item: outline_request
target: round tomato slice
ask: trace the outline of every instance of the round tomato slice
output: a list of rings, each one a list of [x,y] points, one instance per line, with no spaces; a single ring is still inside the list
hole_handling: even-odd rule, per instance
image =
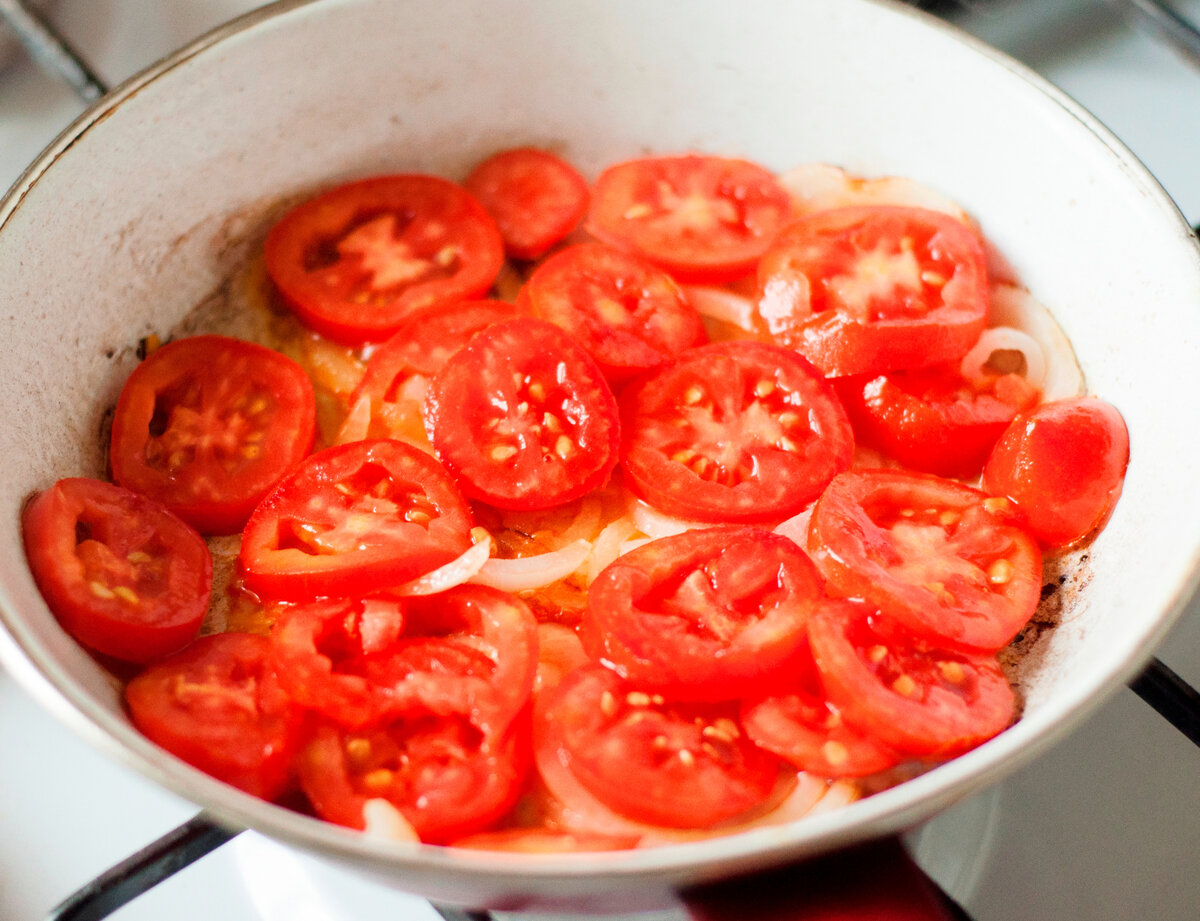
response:
[[[837,381],[837,389],[859,441],[882,452],[913,469],[949,477],[970,478],[978,475],[994,444],[1014,417],[1037,403],[1040,393],[1019,374],[1011,373],[992,376],[977,383],[969,382],[953,365],[940,365],[926,369],[893,372],[885,375],[846,378]]]
[[[471,546],[470,532],[473,522],[470,510],[443,467],[425,452],[395,440],[367,440],[326,449],[313,455],[289,474],[258,506],[244,530],[239,558],[247,588],[271,599],[301,601],[323,596],[359,597],[405,583],[455,559]]]
[[[1015,696],[995,656],[952,651],[905,640],[893,630],[878,631],[873,624],[874,607],[848,603],[826,605],[813,616],[809,629],[810,639],[825,691],[846,720],[901,752],[924,757],[949,757],[975,747],[1008,727],[1015,715]]]
[[[442,843],[485,830],[514,806],[528,769],[529,733],[527,720],[514,725],[502,738],[487,737],[464,715],[426,713],[402,717],[384,725],[364,730],[343,729],[330,724],[318,725],[294,762],[300,784],[316,811],[323,819],[353,828],[365,829],[364,807],[372,800],[384,800],[401,813],[423,842]]]
[[[807,619],[821,593],[821,582],[813,565],[793,541],[759,528],[716,528],[690,531],[651,542],[625,554],[600,573],[590,586],[581,636],[592,659],[604,662],[635,685],[682,700],[730,700],[780,682],[780,671],[804,644]]]
[[[848,419],[830,385],[807,362],[790,349],[765,343],[733,340],[696,348],[622,394],[623,466],[631,488],[651,506],[684,519],[715,522],[777,522],[797,513],[814,499],[836,473],[849,467],[853,454],[853,435]]]
[[[311,450],[315,428],[315,404],[312,386],[302,367],[282,354],[262,346],[222,336],[208,335],[175,340],[154,352],[132,372],[120,394],[113,421],[110,453],[113,478],[118,484],[158,500],[204,534],[229,534],[239,531],[260,499]]]
[[[587,244],[566,249],[540,264],[522,290],[519,302],[532,314],[562,327],[591,354],[611,382],[625,381],[637,373],[658,366],[688,348],[702,343],[708,339],[700,316],[689,303],[683,291],[669,275],[639,257],[603,245]]]
[[[972,347],[985,326],[988,298],[985,258],[981,239],[963,223],[943,213],[911,208],[880,206],[846,208],[815,212],[799,219],[780,234],[758,265],[759,313],[774,340],[798,350],[827,376],[842,376],[914,368],[960,358]]]
[[[779,760],[749,742],[736,721],[736,708],[709,704],[678,704],[638,689],[610,670],[593,665],[567,676],[559,686],[538,699],[535,710],[535,746],[560,762],[593,795],[606,806],[635,821],[666,827],[705,828],[733,819],[763,803],[775,789],[779,774]]]
[[[768,171],[746,160],[693,155],[648,158],[629,161],[607,168],[596,181],[587,227],[601,241],[635,252],[686,282],[724,282],[750,273],[790,214],[790,196]]]
[[[755,743],[787,760],[801,770],[824,777],[855,777],[869,775],[893,767],[901,760],[899,755],[867,732],[846,722],[838,708],[831,703],[821,684],[805,632],[802,655],[795,656],[787,689],[767,696],[749,698],[741,704],[741,721],[747,734]]]
[[[290,762],[298,740],[302,711],[295,706],[280,687],[268,662],[269,641],[261,635],[225,633],[202,637],[185,650],[147,669],[126,685],[125,700],[134,723],[143,734],[179,758],[221,780],[263,799],[275,799],[289,787]]]
[[[428,381],[458,349],[464,346],[475,333],[495,323],[516,316],[516,307],[505,302],[493,300],[466,301],[422,311],[413,316],[391,337],[372,353],[361,382],[350,398],[350,415],[364,414],[359,423],[359,437],[389,437],[420,444],[427,441],[421,412]]]
[[[101,480],[68,477],[36,496],[25,508],[22,517],[24,547],[31,572],[49,608],[71,636],[92,650],[129,662],[147,662],[181,649],[196,637],[209,604],[212,582],[212,560],[207,545],[197,532],[153,500]]]
[[[984,468],[983,488],[994,495],[1008,497],[1018,506],[1025,524],[1044,545],[1062,549],[1080,543],[1098,531],[1108,519],[1120,495],[1129,458],[1129,437],[1125,422],[1116,408],[1101,400],[1089,397],[1046,403],[1018,417],[1001,435]]]
[[[475,167],[464,182],[464,187],[475,196],[496,221],[504,241],[506,251],[513,259],[532,260],[539,258],[573,231],[586,214],[590,197],[587,182],[574,167],[561,158],[541,149],[525,147],[502,151],[488,158]]]
[[[619,428],[616,402],[596,363],[575,341],[553,324],[532,318],[520,318],[492,325],[474,336],[468,345],[453,355],[431,381],[425,405],[426,426],[439,458],[457,479],[467,495],[503,508],[527,509],[548,508],[582,496],[605,482],[618,460]]]
[[[504,262],[503,242],[494,221],[468,191],[445,179],[424,175],[390,175],[371,178],[339,186],[297,206],[272,228],[265,242],[265,268],[287,304],[304,324],[333,340],[353,344],[387,339],[414,311],[480,295],[489,288]]]
[[[876,470],[844,473],[835,478],[814,506],[809,533],[809,554],[831,586],[842,596],[865,599],[920,637],[959,647],[995,651],[1008,644],[1034,613],[1040,599],[1042,558],[1036,543],[1030,535],[1013,523],[1012,505],[954,481],[903,472]]]

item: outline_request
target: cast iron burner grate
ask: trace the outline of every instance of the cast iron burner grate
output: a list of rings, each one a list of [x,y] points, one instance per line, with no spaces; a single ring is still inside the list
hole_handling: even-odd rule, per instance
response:
[[[222,827],[202,812],[89,882],[48,913],[45,921],[99,921],[240,834],[241,830]],[[50,24],[21,0],[0,0],[0,17],[7,21],[38,65],[67,81],[83,101],[90,103],[108,91],[103,82]],[[1200,694],[1156,657],[1129,685],[1132,691],[1200,748]],[[1123,9],[1135,23],[1144,26],[1183,55],[1200,65],[1200,30],[1168,4],[1159,0],[1110,0]],[[962,12],[998,10],[1006,0],[904,0],[912,5],[951,20]],[[446,921],[491,921],[491,913],[435,905],[434,909]],[[954,921],[972,921],[966,911],[941,890],[934,891]]]

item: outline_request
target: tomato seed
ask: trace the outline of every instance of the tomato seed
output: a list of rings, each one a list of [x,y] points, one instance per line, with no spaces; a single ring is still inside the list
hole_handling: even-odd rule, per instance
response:
[[[573,441],[565,435],[561,435],[556,439],[554,451],[564,462],[574,451],[575,447]]]
[[[870,662],[874,664],[878,664],[887,658],[889,650],[885,645],[878,644],[871,647],[867,652],[867,657]]]
[[[827,740],[822,747],[822,753],[826,761],[833,767],[838,767],[846,763],[849,759],[849,752],[845,745],[835,740]]]
[[[766,379],[761,379],[755,384],[754,391],[755,397],[762,398],[772,394],[776,388],[774,382]]]
[[[94,596],[104,599],[109,600],[115,597],[112,591],[102,583],[92,580],[89,584],[89,589]]]
[[[130,604],[137,604],[140,599],[136,592],[127,586],[118,586],[112,589],[112,594],[124,601]]]
[[[626,702],[633,707],[648,707],[651,703],[651,697],[646,693],[638,691],[633,691],[626,694]]]
[[[390,786],[394,779],[394,772],[385,768],[381,768],[370,772],[363,777],[362,781],[364,786],[372,790],[380,790],[385,789]]]
[[[917,685],[914,679],[910,676],[906,674],[901,674],[892,684],[892,690],[904,697],[912,697],[915,693],[917,689]]]
[[[600,700],[600,709],[602,714],[607,717],[612,717],[617,713],[618,707],[615,696],[611,692],[606,690],[603,693]]]
[[[511,445],[496,445],[489,453],[492,460],[499,462],[505,461],[513,457],[519,453],[519,449],[515,446]]]
[[[965,681],[966,674],[960,662],[950,660],[938,662],[939,670],[946,681],[956,685],[961,684]]]
[[[1006,559],[1001,558],[993,562],[989,568],[987,573],[989,582],[995,585],[1003,585],[1010,582],[1014,573],[1014,568],[1010,562]]]

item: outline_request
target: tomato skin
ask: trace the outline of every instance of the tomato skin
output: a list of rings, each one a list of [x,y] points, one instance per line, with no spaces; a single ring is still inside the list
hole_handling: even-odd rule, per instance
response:
[[[212,583],[212,560],[207,545],[196,531],[153,500],[104,481],[85,478],[63,478],[31,500],[22,513],[22,534],[29,567],[47,604],[68,634],[91,649],[127,662],[145,663],[177,651],[196,638],[209,603]]]
[[[806,625],[802,654],[795,656],[787,685],[779,691],[760,696],[748,695],[741,705],[740,718],[747,734],[756,744],[794,764],[798,769],[820,776],[833,778],[866,776],[895,766],[901,757],[869,733],[846,722],[838,708],[831,703],[821,683],[808,641]]]
[[[869,732],[898,751],[921,757],[951,757],[977,746],[1009,726],[1015,715],[1015,695],[993,654],[974,654],[927,646],[915,640],[906,641],[894,630],[880,629],[875,621],[886,619],[871,606],[846,602],[824,606],[810,620],[809,637],[826,693],[848,722]]]
[[[503,737],[491,738],[481,733],[463,714],[428,714],[409,716],[367,730],[346,730],[325,722],[315,727],[293,763],[301,786],[317,813],[326,820],[357,829],[365,828],[363,807],[370,799],[383,799],[392,804],[412,826],[424,843],[445,843],[486,829],[509,811],[515,803],[528,769],[528,720],[518,721]]]
[[[911,632],[929,641],[959,648],[995,651],[1008,644],[1034,613],[1040,599],[1042,560],[1035,540],[1015,522],[1010,504],[955,481],[898,471],[872,470],[845,473],[835,477],[814,507],[810,523],[808,547],[812,559],[835,593],[875,604]]]
[[[641,690],[604,667],[592,666],[567,675],[561,684],[538,699],[535,708],[535,747],[561,762],[582,785],[609,808],[635,821],[666,827],[699,828],[715,825],[750,811],[764,801],[777,786],[778,760],[750,743],[738,727],[731,708],[708,704],[675,704]]]
[[[471,546],[470,530],[473,525],[470,509],[441,465],[419,449],[391,440],[366,440],[326,449],[310,456],[272,491],[255,510],[244,531],[239,560],[247,589],[276,600],[305,601],[324,595],[354,597],[400,585],[455,559]]]
[[[161,347],[135,368],[121,391],[114,415],[110,451],[113,479],[122,486],[156,499],[204,534],[236,534],[264,495],[311,450],[315,429],[315,404],[312,386],[302,367],[280,353],[263,346],[223,336],[209,335],[179,339]]]
[[[672,277],[641,257],[599,244],[583,244],[562,250],[538,266],[521,292],[519,302],[530,313],[564,328],[594,357],[608,380],[615,384],[627,380],[638,373],[659,366],[681,352],[708,340],[702,320]]]
[[[790,349],[766,343],[735,341],[710,344],[687,352],[657,372],[634,383],[622,393],[622,467],[631,489],[651,506],[684,519],[721,523],[777,522],[794,515],[815,499],[833,476],[850,465],[854,448],[852,428],[831,386],[806,361]]]
[[[601,572],[589,588],[587,608],[580,635],[592,659],[606,663],[633,684],[680,700],[724,700],[745,696],[779,681],[778,673],[804,644],[807,619],[821,593],[820,579],[810,561],[792,541],[760,528],[715,528],[687,532],[651,542],[625,554]]]
[[[147,737],[176,756],[211,775],[256,796],[270,800],[282,794],[290,786],[290,761],[299,737],[303,713],[282,690],[268,663],[269,640],[261,635],[225,633],[202,637],[184,650],[148,668],[127,684],[124,699],[136,726]]]
[[[750,273],[790,213],[790,197],[766,169],[744,160],[706,156],[688,155],[645,158],[609,166],[597,179],[586,229],[603,242],[632,251],[665,269],[682,282],[729,282]]]
[[[1017,417],[1003,433],[986,462],[982,487],[989,493],[1011,499],[1020,510],[1025,523],[1042,544],[1051,548],[1068,548],[1084,541],[1105,525],[1121,493],[1129,456],[1129,437],[1125,422],[1116,408],[1100,399],[1087,397],[1047,403]]]
[[[836,387],[860,443],[876,448],[910,468],[946,477],[971,478],[979,474],[993,446],[1017,413],[1036,405],[1040,393],[1017,374],[1003,374],[978,386],[971,385],[954,366],[941,365],[923,369],[894,372],[874,377],[863,376],[839,379]]]
[[[838,377],[920,367],[961,358],[978,339],[986,320],[988,292],[984,251],[980,239],[964,224],[945,214],[913,208],[873,206],[834,209],[807,214],[781,232],[758,265],[759,313],[774,341],[795,348],[827,376]]]
[[[426,427],[437,454],[468,496],[508,509],[546,509],[579,498],[605,482],[617,462],[620,432],[616,402],[595,361],[573,340],[554,324],[532,318],[520,318],[492,325],[475,336],[446,362],[430,384],[425,403]]]
[[[590,195],[587,182],[574,167],[558,156],[536,148],[524,147],[502,151],[486,159],[475,167],[464,181],[464,186],[483,206],[496,221],[509,256],[521,260],[536,260],[575,229],[587,212]]]
[[[504,261],[503,243],[496,223],[463,187],[434,176],[407,174],[372,177],[342,185],[314,197],[288,212],[268,233],[264,249],[267,271],[286,303],[306,326],[338,342],[353,344],[383,341],[417,310],[483,294],[491,285]]]

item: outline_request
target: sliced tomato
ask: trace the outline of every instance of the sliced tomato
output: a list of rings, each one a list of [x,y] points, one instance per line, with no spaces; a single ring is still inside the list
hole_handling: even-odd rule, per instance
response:
[[[893,372],[873,377],[854,377],[838,380],[838,392],[850,418],[859,442],[878,450],[913,469],[949,477],[971,478],[979,474],[994,444],[1017,413],[1036,405],[1040,392],[1017,373],[992,376],[976,384],[968,381],[954,365],[940,365],[925,369]]]
[[[740,717],[746,733],[756,744],[790,762],[801,770],[824,777],[857,777],[869,775],[893,767],[901,760],[899,755],[868,732],[846,722],[839,709],[830,702],[820,680],[808,642],[806,628],[802,654],[794,657],[786,689],[763,696],[748,696],[741,705]]]
[[[789,194],[766,169],[744,160],[709,156],[690,155],[647,158],[624,162],[606,169],[596,181],[587,227],[601,241],[633,251],[687,282],[726,282],[750,273],[790,214]]]
[[[893,630],[877,630],[875,607],[850,602],[826,605],[813,616],[809,630],[813,652],[827,696],[847,720],[901,752],[923,757],[949,757],[975,747],[1005,729],[1015,717],[1015,696],[994,655],[954,651],[907,640]]]
[[[122,486],[156,499],[204,534],[227,534],[239,531],[256,505],[311,449],[315,430],[315,405],[312,385],[301,367],[281,353],[255,344],[222,336],[207,335],[179,339],[156,350],[132,372],[121,392],[113,420],[110,455],[113,479]]]
[[[775,341],[798,350],[827,376],[870,374],[919,367],[963,357],[978,338],[985,325],[988,297],[984,249],[978,236],[963,223],[938,211],[875,205],[814,212],[793,223],[778,236],[758,266],[759,314]]]
[[[581,636],[592,659],[604,662],[637,686],[678,699],[725,700],[741,697],[782,681],[779,673],[804,645],[807,620],[821,594],[821,582],[813,565],[793,541],[759,528],[718,528],[689,531],[650,542],[621,556],[591,583]]]
[[[538,148],[524,147],[502,151],[488,158],[475,167],[464,182],[464,187],[475,196],[496,221],[504,241],[506,251],[513,259],[528,260],[538,259],[575,229],[587,212],[589,197],[588,183],[575,168],[562,158]]]
[[[471,546],[470,531],[473,521],[470,510],[445,470],[428,454],[395,440],[368,440],[326,449],[313,455],[291,473],[258,506],[244,530],[239,559],[247,588],[272,599],[303,601],[323,595],[357,597],[400,585],[455,559]]]
[[[197,532],[153,500],[102,480],[68,477],[40,493],[23,509],[22,534],[29,567],[46,603],[68,634],[91,649],[128,662],[147,662],[181,649],[196,637],[209,604],[212,582],[212,560],[207,545]]]
[[[713,522],[777,522],[796,514],[814,499],[836,473],[848,467],[853,455],[853,435],[848,419],[830,385],[807,362],[790,349],[765,343],[733,340],[693,349],[622,395],[623,468],[632,489],[650,505],[679,518]]]
[[[269,640],[262,636],[238,633],[221,633],[200,638],[188,648],[145,670],[126,685],[125,701],[135,725],[147,737],[176,756],[211,775],[256,796],[270,800],[282,794],[290,785],[290,762],[298,741],[302,714],[283,691],[268,663]]]
[[[475,850],[546,854],[608,851],[635,848],[638,838],[633,836],[575,833],[535,828],[512,828],[491,832],[484,832],[454,841],[453,846]]]
[[[473,337],[466,347],[454,354],[432,380],[425,404],[426,425],[438,456],[456,478],[467,495],[503,508],[547,508],[576,499],[604,483],[617,462],[619,426],[616,402],[597,365],[584,350],[557,326],[535,318],[520,318],[492,325]]]
[[[478,296],[490,287],[504,261],[503,243],[495,221],[463,187],[434,176],[411,174],[373,177],[339,186],[292,209],[270,230],[264,247],[266,270],[289,307],[305,325],[334,340],[351,344],[382,341],[396,331],[410,315],[424,308]]]
[[[414,315],[391,337],[372,353],[361,381],[350,398],[351,413],[363,411],[367,417],[362,427],[362,437],[389,437],[411,442],[415,433],[421,441],[425,438],[421,413],[421,407],[429,380],[457,350],[464,346],[474,334],[492,324],[516,316],[515,306],[491,299],[459,302],[422,311]],[[365,402],[365,410],[357,409]]]
[[[562,327],[591,354],[611,382],[625,381],[637,373],[658,366],[688,348],[703,343],[707,338],[701,317],[689,303],[681,287],[668,274],[638,256],[598,244],[584,244],[566,249],[544,261],[532,274],[518,299],[528,312]]]
[[[710,704],[675,704],[639,689],[608,669],[594,666],[571,673],[556,689],[540,698],[536,705],[535,744],[563,764],[581,784],[609,808],[635,821],[668,827],[697,828],[712,826],[744,814],[764,802],[777,786],[779,760],[750,743],[737,723],[735,708]]]
[[[994,495],[1008,497],[1017,505],[1027,526],[1045,546],[1064,549],[1092,537],[1107,521],[1121,493],[1129,457],[1129,435],[1124,421],[1117,408],[1099,399],[1088,397],[1047,403],[1017,417],[1000,437],[984,468],[983,488]]]
[[[839,594],[873,603],[919,637],[972,649],[997,650],[1008,644],[1034,613],[1040,599],[1042,559],[1035,540],[1014,522],[1012,505],[954,481],[898,471],[873,470],[844,473],[835,478],[815,505],[810,524],[809,552],[820,571]]]
[[[384,800],[398,810],[425,843],[444,843],[481,831],[505,815],[517,801],[528,766],[528,723],[522,720],[501,738],[488,737],[463,714],[428,714],[406,716],[367,730],[342,729],[330,723],[317,726],[294,762],[300,784],[318,814],[326,820],[357,829],[365,828],[364,807],[369,800]]]

